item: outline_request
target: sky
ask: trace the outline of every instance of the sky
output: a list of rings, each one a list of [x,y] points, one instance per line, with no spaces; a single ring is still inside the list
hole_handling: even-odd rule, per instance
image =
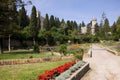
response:
[[[109,19],[110,25],[112,25],[114,21],[116,21],[120,15],[120,0],[30,0],[32,1],[32,5],[29,5],[25,7],[28,15],[32,14],[31,13],[31,10],[33,5],[36,6],[37,11],[40,11],[42,16],[45,17],[45,15],[47,12],[50,17],[50,15],[54,15],[54,16],[59,18],[60,20],[63,19],[66,21],[69,20],[77,21],[78,24],[82,22],[83,20],[86,24],[88,23],[94,18],[96,18],[98,23],[100,23],[100,22],[102,18],[102,14],[103,12],[105,13],[107,18]],[[24,0],[26,1],[28,0]]]

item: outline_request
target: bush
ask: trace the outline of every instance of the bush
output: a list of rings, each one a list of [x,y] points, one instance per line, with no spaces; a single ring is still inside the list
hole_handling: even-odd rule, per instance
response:
[[[39,46],[40,45],[37,44],[33,45],[33,51],[39,53]]]
[[[59,52],[64,54],[65,56],[67,52],[67,46],[65,44],[61,44],[59,50]]]

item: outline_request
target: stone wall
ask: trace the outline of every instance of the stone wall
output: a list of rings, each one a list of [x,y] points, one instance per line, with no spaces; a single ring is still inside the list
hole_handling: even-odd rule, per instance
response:
[[[54,61],[67,60],[74,59],[74,57],[56,57],[52,58],[38,58],[24,59],[14,59],[4,60],[0,60],[0,65],[12,65],[19,64],[23,64],[36,63],[48,62],[52,61],[53,63]]]
[[[89,65],[89,63],[87,63],[83,66],[70,76],[71,77],[65,80],[80,80],[86,73],[90,68]]]

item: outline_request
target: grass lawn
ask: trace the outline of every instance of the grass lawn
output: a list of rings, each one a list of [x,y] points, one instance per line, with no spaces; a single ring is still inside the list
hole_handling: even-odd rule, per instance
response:
[[[49,54],[40,53],[36,53],[29,51],[13,51],[9,52],[5,52],[2,54],[0,54],[0,60],[5,59],[27,59],[31,57],[32,56],[34,58],[42,58],[49,57],[53,57],[53,55]]]
[[[39,74],[44,73],[45,70],[50,70],[56,67],[58,67],[58,66],[63,64],[67,62],[70,62],[72,60],[66,60],[64,61],[51,62],[41,63],[28,64],[16,65],[8,65],[0,66],[0,80],[36,80],[36,78]]]

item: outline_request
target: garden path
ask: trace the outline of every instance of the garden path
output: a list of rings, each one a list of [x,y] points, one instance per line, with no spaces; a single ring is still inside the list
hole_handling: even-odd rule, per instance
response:
[[[86,57],[86,55],[83,59],[83,60],[90,63],[90,66],[91,70],[87,72],[83,78],[80,80],[120,80],[120,56],[117,56],[105,50],[105,49],[98,46],[94,44],[93,46],[92,44],[92,57],[90,58],[91,57]]]

